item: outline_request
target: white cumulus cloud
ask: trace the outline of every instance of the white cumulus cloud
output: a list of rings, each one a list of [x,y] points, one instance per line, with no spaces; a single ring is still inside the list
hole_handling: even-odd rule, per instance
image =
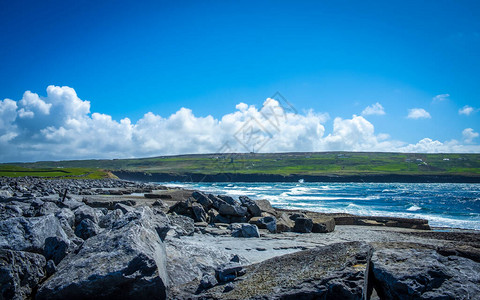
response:
[[[472,107],[468,105],[465,105],[465,106],[460,109],[459,110],[458,112],[461,116],[462,114],[468,116],[474,112],[475,112],[475,109]]]
[[[373,115],[385,115],[385,112],[383,106],[378,102],[374,104],[366,107],[362,112],[363,117],[364,116]]]
[[[411,108],[413,109],[409,109],[407,118],[414,119],[427,119],[431,118],[431,116],[429,112],[422,108]]]
[[[466,143],[472,143],[473,139],[477,138],[479,135],[479,133],[475,132],[474,131],[472,128],[467,128],[463,130],[462,133],[463,138]]]

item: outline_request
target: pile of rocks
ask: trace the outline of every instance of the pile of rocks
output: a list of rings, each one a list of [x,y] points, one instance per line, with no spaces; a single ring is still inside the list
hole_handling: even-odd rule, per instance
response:
[[[3,201],[0,205],[0,299],[20,299],[36,297],[36,299],[70,299],[126,297],[131,298],[166,297],[167,277],[165,247],[162,240],[171,228],[171,222],[163,212],[145,206],[134,208],[120,204],[113,210],[94,208],[74,199],[67,199],[63,201],[48,199],[41,200],[32,197],[28,199]]]
[[[135,193],[148,193],[155,189],[159,189],[156,185],[111,179],[101,179],[97,180],[85,179],[60,179],[46,180],[41,178],[31,177],[9,178],[11,177],[0,177],[0,200],[4,199],[15,198],[21,199],[35,197],[42,197],[56,195],[63,195],[66,191],[71,194],[80,195],[119,195]]]
[[[211,233],[207,224],[216,224],[217,227],[224,225],[232,231],[232,235],[238,237],[259,237],[258,229],[265,229],[272,233],[291,231],[301,233],[323,233],[332,232],[335,227],[335,222],[333,218],[325,217],[310,218],[301,213],[296,213],[280,212],[274,209],[267,200],[253,200],[246,196],[240,196],[238,201],[229,196],[223,195],[205,194],[196,190],[187,200],[178,202],[169,208],[168,213],[186,216],[192,218],[198,227],[203,228],[201,233]]]

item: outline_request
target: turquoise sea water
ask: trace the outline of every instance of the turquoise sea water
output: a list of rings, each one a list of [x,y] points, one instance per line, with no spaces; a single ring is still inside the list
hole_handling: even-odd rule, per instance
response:
[[[236,197],[246,195],[253,199],[268,199],[274,207],[294,209],[306,209],[325,213],[340,212],[362,215],[391,216],[413,218],[423,218],[428,219],[431,226],[440,227],[450,227],[480,230],[480,184],[389,183],[238,183],[162,183],[160,184],[200,190],[216,194],[224,194]]]

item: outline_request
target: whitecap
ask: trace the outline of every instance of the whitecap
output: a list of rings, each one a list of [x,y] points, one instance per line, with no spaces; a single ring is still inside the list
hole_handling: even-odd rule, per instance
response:
[[[417,211],[422,209],[422,208],[416,205],[413,205],[406,210],[408,211]]]

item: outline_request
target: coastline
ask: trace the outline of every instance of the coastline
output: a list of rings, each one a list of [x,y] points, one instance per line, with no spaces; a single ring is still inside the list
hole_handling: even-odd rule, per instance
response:
[[[320,176],[291,174],[287,176],[272,174],[251,174],[229,173],[211,174],[189,173],[182,174],[164,173],[151,173],[120,170],[114,170],[110,172],[121,179],[144,182],[166,182],[170,181],[185,182],[297,182],[302,179],[308,182],[353,182],[376,183],[480,183],[480,176],[448,175],[409,175],[397,174],[355,175],[326,175]]]

